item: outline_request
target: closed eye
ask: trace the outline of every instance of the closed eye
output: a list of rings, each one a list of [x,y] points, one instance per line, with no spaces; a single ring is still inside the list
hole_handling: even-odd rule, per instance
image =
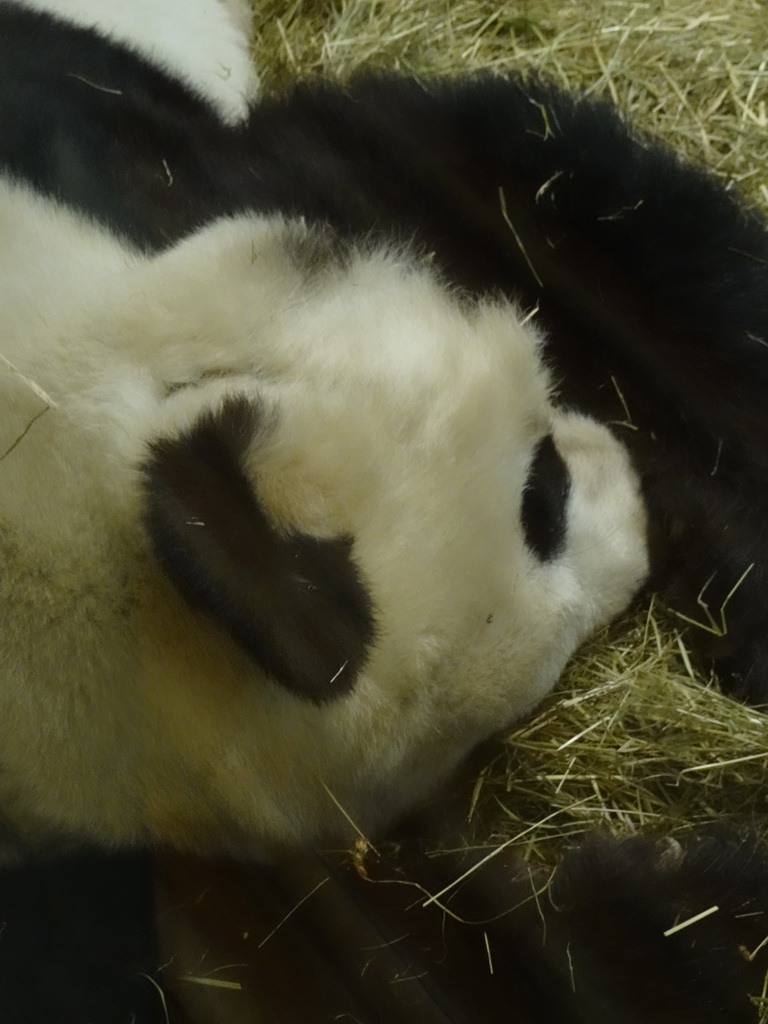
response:
[[[521,509],[521,520],[526,544],[541,561],[550,561],[562,551],[565,545],[567,522],[567,506],[571,480],[567,466],[557,450],[551,434],[547,434],[536,446],[524,490]]]

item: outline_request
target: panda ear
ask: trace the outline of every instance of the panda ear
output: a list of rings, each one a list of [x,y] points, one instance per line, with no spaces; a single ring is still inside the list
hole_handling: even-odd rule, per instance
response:
[[[245,456],[273,426],[274,419],[257,403],[243,397],[229,397],[217,408],[206,411],[180,436],[154,441],[143,467],[146,528],[158,559],[186,600],[218,621],[273,681],[299,696],[319,703],[350,691],[375,636],[372,603],[352,558],[353,538],[322,539],[299,533],[282,533],[270,522],[246,474]]]

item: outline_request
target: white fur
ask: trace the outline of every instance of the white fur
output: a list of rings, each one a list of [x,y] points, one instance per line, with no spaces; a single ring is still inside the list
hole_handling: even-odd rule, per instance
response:
[[[251,10],[247,0],[14,0],[17,4],[51,13],[73,24],[96,29],[114,40],[130,46],[154,63],[190,85],[210,102],[227,122],[234,123],[246,116],[248,104],[258,93],[258,79],[250,50]]]
[[[528,710],[550,689],[575,645],[627,603],[646,574],[645,522],[636,482],[621,446],[600,425],[553,409],[535,333],[506,302],[485,302],[467,309],[408,254],[381,250],[359,253],[345,270],[329,268],[308,279],[286,254],[284,236],[305,229],[282,220],[247,217],[218,222],[158,257],[141,257],[70,213],[7,183],[0,186],[0,306],[5,310],[1,354],[14,368],[0,367],[0,454],[15,445],[0,463],[0,751],[0,813],[22,832],[55,829],[87,834],[108,843],[147,839],[208,850],[225,847],[253,852],[350,831],[335,801],[366,831],[421,799],[476,743]],[[189,608],[155,562],[142,531],[138,466],[151,439],[175,435],[231,393],[256,397],[277,415],[275,431],[249,454],[252,484],[275,524],[324,537],[348,533],[375,607],[378,638],[351,694],[321,707],[302,701],[263,678],[219,627]],[[555,561],[543,565],[526,549],[518,515],[533,447],[550,428],[573,477],[566,549]]]

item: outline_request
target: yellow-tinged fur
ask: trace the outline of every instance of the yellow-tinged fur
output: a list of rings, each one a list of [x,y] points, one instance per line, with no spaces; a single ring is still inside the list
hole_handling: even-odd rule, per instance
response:
[[[507,303],[462,304],[423,265],[405,253],[373,249],[313,278],[287,255],[301,225],[252,217],[219,222],[157,258],[140,257],[65,211],[6,183],[0,186],[0,220],[6,227],[0,300],[9,311],[2,352],[15,368],[0,372],[4,444],[42,407],[27,378],[55,402],[0,464],[2,679],[0,686],[0,808],[21,835],[51,830],[113,843],[146,840],[208,850],[221,847],[254,852],[351,830],[334,800],[366,831],[422,798],[475,743],[527,710],[548,691],[577,642],[626,603],[646,573],[643,511],[625,454],[603,427],[553,409],[535,333]],[[286,692],[263,675],[215,621],[188,606],[154,559],[142,527],[141,464],[153,439],[177,436],[232,394],[256,400],[269,412],[270,426],[244,457],[253,490],[276,527],[328,538],[347,533],[376,618],[376,639],[351,693],[319,706]],[[570,468],[572,484],[566,549],[550,563],[541,563],[526,549],[518,516],[533,446],[549,429]]]

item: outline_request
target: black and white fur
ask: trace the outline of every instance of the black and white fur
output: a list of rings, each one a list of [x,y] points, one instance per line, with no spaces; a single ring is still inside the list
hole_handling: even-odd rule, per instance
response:
[[[160,3],[146,0],[9,0],[14,6],[24,8],[26,14],[39,13],[37,21],[25,17],[17,18],[9,11],[4,26],[9,46],[5,56],[16,50],[15,69],[23,68],[31,55],[46,53],[45,44],[51,42],[60,54],[68,51],[71,77],[97,88],[98,80],[78,79],[77,62],[88,51],[102,62],[101,66],[116,72],[120,66],[119,50],[126,48],[141,62],[145,95],[152,95],[153,78],[161,93],[174,79],[186,92],[215,111],[225,123],[236,124],[247,116],[249,105],[259,94],[259,79],[250,51],[251,6],[243,0],[164,0]],[[53,61],[51,78],[65,68]],[[31,81],[20,79],[20,95]],[[152,75],[151,69],[159,69],[162,77]],[[138,84],[141,80],[140,72],[132,78]],[[37,74],[45,73],[38,63]],[[56,110],[48,112],[53,121]]]
[[[645,575],[644,515],[621,448],[594,422],[553,409],[537,331],[518,310],[535,308],[558,387],[571,404],[617,425],[643,477],[657,578],[673,601],[689,611],[705,583],[713,610],[754,562],[729,608],[729,631],[709,648],[725,675],[757,699],[764,693],[759,508],[766,240],[762,224],[705,175],[628,132],[611,111],[534,82],[491,78],[435,83],[377,76],[343,87],[314,82],[245,109],[258,84],[246,66],[242,8],[202,5],[213,49],[175,56],[138,36],[129,6],[0,3],[1,280],[6,331],[0,506],[3,567],[2,803],[10,849],[27,851],[56,838],[260,851],[359,824],[368,829],[420,798],[475,740],[511,720],[544,693],[578,638],[625,604]],[[570,941],[601,916],[588,881],[597,874],[620,903],[627,877],[654,859],[646,849],[595,847],[566,861],[558,890],[569,898],[554,965],[535,968],[565,986]],[[613,1013],[587,942],[585,1012]],[[98,27],[95,31],[71,27],[42,9]],[[223,66],[237,71],[222,91],[214,80]]]
[[[645,515],[625,451],[603,426],[554,407],[537,331],[508,299],[457,292],[421,250],[389,236],[341,237],[293,212],[257,209],[241,189],[250,157],[233,162],[231,194],[215,139],[244,139],[204,99],[128,50],[20,7],[4,4],[3,111],[25,130],[6,133],[0,199],[0,302],[4,311],[0,488],[0,627],[6,682],[0,689],[0,807],[21,848],[56,833],[111,845],[145,843],[262,853],[290,844],[377,828],[424,797],[476,743],[528,710],[548,692],[577,643],[628,603],[646,574]],[[156,231],[181,240],[157,251]],[[42,38],[46,60],[33,59]]]
[[[19,39],[3,55],[5,109],[21,107],[30,148],[16,146],[13,133],[0,139],[0,164],[150,251],[167,245],[218,216],[246,209],[327,224],[339,238],[404,240],[427,255],[448,281],[475,294],[505,294],[532,310],[545,333],[545,352],[563,401],[610,424],[633,454],[650,514],[653,581],[672,607],[707,627],[690,631],[689,643],[733,691],[758,703],[764,698],[768,671],[762,598],[768,570],[763,545],[764,423],[767,236],[761,219],[718,182],[655,142],[637,135],[606,105],[569,95],[546,83],[494,76],[432,81],[390,76],[361,77],[344,86],[316,81],[300,83],[285,95],[256,103],[238,124],[224,124],[214,108],[156,69],[83,32],[64,46],[62,25],[47,21],[33,26],[6,6],[5,20],[22,18],[15,31],[45,48],[49,58],[33,77],[42,94],[33,103],[17,97]],[[74,52],[79,72],[68,75]]]

